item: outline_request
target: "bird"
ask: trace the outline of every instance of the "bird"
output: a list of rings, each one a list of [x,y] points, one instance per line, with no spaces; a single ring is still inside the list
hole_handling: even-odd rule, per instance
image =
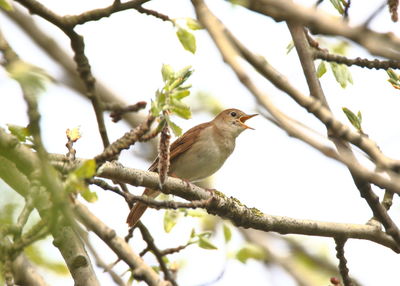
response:
[[[222,111],[211,121],[197,125],[190,129],[172,143],[170,147],[170,162],[168,175],[177,177],[188,182],[197,182],[210,176],[220,169],[226,160],[232,153],[235,147],[235,140],[245,129],[255,129],[245,124],[246,121],[259,114],[253,114],[249,115],[238,109],[231,108]],[[126,221],[130,228],[135,226],[147,208],[146,204],[137,201],[131,209]],[[146,188],[142,194],[153,199],[158,196],[161,192],[157,190]],[[159,158],[157,157],[148,170],[150,171],[157,172],[158,162]]]

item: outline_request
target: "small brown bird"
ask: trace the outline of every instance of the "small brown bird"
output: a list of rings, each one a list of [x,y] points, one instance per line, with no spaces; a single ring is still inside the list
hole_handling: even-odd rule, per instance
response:
[[[170,163],[169,174],[188,181],[193,182],[199,181],[208,177],[220,169],[226,160],[231,154],[235,147],[235,140],[238,135],[246,129],[254,129],[244,124],[247,120],[257,115],[257,114],[248,115],[237,109],[227,109],[218,114],[213,120],[196,126],[190,129],[170,145]],[[127,222],[129,226],[134,226],[146,210],[147,206],[143,203],[137,202],[131,210],[127,218]],[[154,198],[158,196],[160,192],[156,190],[146,188],[143,195]],[[150,167],[149,171],[157,172],[158,159],[157,157]]]

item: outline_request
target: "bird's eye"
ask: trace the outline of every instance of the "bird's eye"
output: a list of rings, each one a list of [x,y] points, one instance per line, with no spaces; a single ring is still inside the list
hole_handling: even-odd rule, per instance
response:
[[[233,117],[236,117],[237,113],[233,111],[229,114]]]

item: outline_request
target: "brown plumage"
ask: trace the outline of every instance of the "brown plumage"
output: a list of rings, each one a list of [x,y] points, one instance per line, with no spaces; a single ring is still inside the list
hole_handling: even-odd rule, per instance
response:
[[[212,121],[198,125],[190,129],[170,145],[170,164],[169,175],[173,175],[189,181],[198,181],[211,175],[218,170],[233,151],[236,137],[245,129],[250,128],[243,122],[256,115],[248,115],[241,111],[236,109],[227,109],[218,114]],[[127,218],[127,222],[129,226],[134,226],[148,207],[144,203],[137,202],[131,210]],[[143,195],[153,198],[157,197],[160,193],[159,191],[146,188]],[[157,172],[158,160],[158,156],[148,170],[150,171]]]

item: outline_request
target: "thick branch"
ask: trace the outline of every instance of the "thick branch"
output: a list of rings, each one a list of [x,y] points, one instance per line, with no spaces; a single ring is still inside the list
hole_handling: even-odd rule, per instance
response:
[[[227,198],[220,192],[213,196],[206,190],[173,177],[167,177],[162,192],[173,194],[188,200],[206,200],[210,199],[211,203],[205,206],[208,212],[226,219],[230,219],[235,225],[247,228],[252,228],[267,231],[274,231],[283,234],[299,234],[317,236],[334,237],[341,236],[349,238],[364,239],[369,240],[388,247],[396,252],[400,252],[393,239],[385,233],[375,227],[366,225],[323,222],[311,220],[303,220],[286,217],[267,215],[256,209],[247,207],[242,204],[235,198]],[[120,182],[129,184],[135,186],[141,186],[156,189],[159,187],[159,178],[157,173],[128,168],[112,163],[105,163],[98,171],[98,176]],[[53,165],[63,166],[63,156],[53,155]]]
[[[219,194],[213,197],[212,202],[206,208],[208,212],[233,221],[235,225],[247,228],[252,228],[267,231],[274,231],[283,234],[289,234],[287,233],[332,237],[341,236],[350,238],[367,239],[386,246],[397,252],[400,252],[395,243],[388,235],[374,227],[366,225],[332,223],[309,220],[300,220],[286,217],[267,215],[256,209],[247,207],[241,204],[237,199],[225,197],[223,194]],[[154,189],[158,189],[158,173],[147,172],[115,165],[111,163],[106,163],[99,171],[99,176],[136,186],[142,186]],[[190,185],[179,179],[168,177],[165,182],[163,192],[170,193],[189,200],[203,200],[211,198],[211,194],[207,191],[194,185]]]
[[[99,285],[97,278],[91,265],[90,260],[84,248],[83,242],[68,223],[72,217],[71,213],[66,205],[68,201],[62,188],[57,176],[51,176],[55,172],[51,168],[44,181],[44,186],[54,188],[50,190],[44,190],[43,186],[37,178],[44,177],[39,174],[45,169],[38,158],[38,155],[23,145],[15,144],[13,136],[6,133],[0,128],[0,156],[7,154],[3,157],[0,157],[3,164],[0,164],[0,178],[15,189],[18,193],[26,197],[31,196],[40,215],[46,222],[54,238],[54,244],[60,251],[74,279],[76,285]],[[63,218],[61,221],[58,211],[62,212]],[[53,193],[58,193],[57,197]],[[53,207],[57,204],[57,208]]]
[[[249,0],[246,7],[252,10],[273,18],[275,21],[294,21],[309,28],[313,33],[320,34],[341,36],[349,39],[359,44],[368,50],[371,54],[396,60],[400,60],[400,39],[389,33],[377,33],[363,26],[352,27],[347,23],[328,14],[313,8],[308,8],[288,0]]]
[[[74,208],[81,223],[85,225],[87,229],[93,231],[99,237],[117,254],[118,258],[124,261],[133,270],[133,274],[136,279],[145,280],[150,286],[166,286],[171,285],[170,283],[161,279],[155,271],[142,260],[142,258],[133,252],[128,244],[121,238],[116,235],[115,231],[111,229],[89,211],[87,207],[77,202]]]
[[[119,2],[115,2],[109,6],[104,8],[100,8],[88,11],[78,15],[68,16],[64,16],[63,19],[70,27],[74,27],[77,25],[83,24],[90,21],[96,21],[102,19],[100,18],[109,17],[113,14],[118,12],[130,9],[138,9],[139,7],[150,0],[132,0],[123,3]]]
[[[24,254],[20,254],[12,263],[12,270],[15,281],[15,283],[19,285],[34,286],[46,286],[48,285],[43,278],[37,271]]]
[[[288,26],[293,38],[298,55],[312,96],[317,98],[324,103],[324,106],[329,109],[325,96],[317,76],[310,46],[309,46],[304,28],[295,23],[288,22]],[[366,201],[371,209],[375,217],[381,222],[388,234],[392,236],[396,242],[400,245],[400,231],[397,226],[387,212],[383,205],[380,204],[378,196],[373,192],[371,185],[368,181],[361,177],[353,169],[349,168],[352,177],[361,195]],[[348,143],[341,138],[332,138],[332,140],[341,154],[350,158],[353,162],[357,162],[357,159],[354,155]],[[326,125],[329,134],[337,134],[330,125]],[[376,147],[379,153],[380,149]]]

